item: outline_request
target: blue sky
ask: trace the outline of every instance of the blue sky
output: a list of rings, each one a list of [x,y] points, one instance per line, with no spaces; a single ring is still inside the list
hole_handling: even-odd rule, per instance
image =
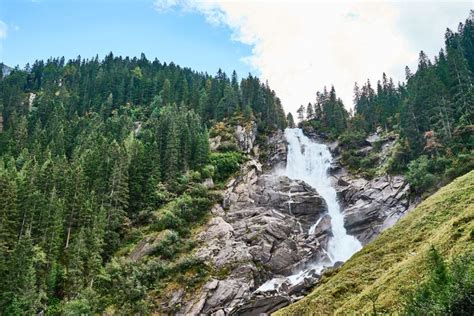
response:
[[[141,0],[126,1],[88,0],[84,1],[70,0],[0,0],[0,20],[7,25],[7,36],[3,39],[0,58],[5,64],[12,66],[23,66],[28,62],[32,63],[36,59],[61,56],[72,59],[78,55],[88,58],[97,55],[101,58],[111,51],[116,55],[131,56],[139,56],[143,51],[149,60],[157,58],[161,61],[174,62],[182,66],[188,66],[196,70],[215,74],[220,67],[229,73],[235,69],[243,77],[249,72],[258,73],[241,59],[251,54],[251,46],[231,40],[231,29],[224,26],[217,27],[206,23],[205,17],[197,12],[184,13],[178,10],[170,10],[166,12],[157,12],[153,6],[153,1]]]

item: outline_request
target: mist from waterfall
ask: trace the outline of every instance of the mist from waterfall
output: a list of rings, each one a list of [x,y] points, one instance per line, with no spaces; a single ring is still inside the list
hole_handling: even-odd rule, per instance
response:
[[[333,264],[338,261],[345,261],[350,258],[353,254],[362,248],[361,244],[355,237],[348,235],[344,227],[344,219],[339,206],[335,189],[332,187],[330,178],[328,172],[332,158],[330,151],[326,145],[317,143],[313,141],[304,135],[301,129],[285,129],[285,134],[288,144],[288,148],[286,169],[277,171],[280,175],[282,174],[294,180],[302,180],[315,189],[326,202],[328,207],[328,212],[331,218],[331,227],[333,235],[329,240],[328,249],[322,251],[325,251]],[[286,282],[292,285],[300,283],[313,271],[320,273],[327,266],[327,262],[313,262],[302,270],[292,275],[283,278],[279,277],[271,279],[261,285],[255,292],[264,292],[279,289],[282,284]],[[313,225],[309,229],[308,233],[312,234],[321,219],[317,220],[315,215],[315,220]],[[289,205],[291,213],[291,202]]]
[[[328,172],[331,162],[332,156],[327,146],[323,144],[316,143],[304,135],[301,129],[296,128],[284,130],[288,146],[287,163],[285,173],[289,178],[297,180],[302,180],[317,190],[327,203],[328,208],[328,212],[331,218],[331,225],[333,236],[329,241],[328,252],[332,262],[341,261],[345,261],[350,258],[353,254],[362,248],[361,244],[355,237],[348,235],[344,226],[344,219],[339,206],[335,189],[332,187],[330,178]],[[316,225],[316,220],[309,230],[310,234],[314,232]]]

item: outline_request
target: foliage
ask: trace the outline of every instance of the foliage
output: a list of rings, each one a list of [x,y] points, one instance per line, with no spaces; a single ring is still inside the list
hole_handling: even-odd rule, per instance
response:
[[[238,81],[236,73],[230,78],[222,71],[212,76],[156,60],[150,61],[143,54],[138,58],[118,57],[110,53],[103,60],[78,58],[67,61],[63,58],[39,60],[23,69],[15,68],[7,77],[0,76],[0,119],[3,123],[0,132],[0,290],[0,314],[92,314],[101,312],[108,308],[124,308],[123,313],[145,313],[151,308],[147,296],[155,281],[164,279],[160,271],[166,270],[169,275],[176,272],[177,256],[193,247],[190,231],[193,226],[203,222],[209,209],[218,197],[200,186],[201,179],[214,176],[222,182],[237,170],[243,158],[237,153],[215,154],[211,162],[208,126],[236,117],[257,122],[261,131],[285,128],[286,120],[280,101],[269,87],[253,75]],[[170,230],[151,263],[130,264],[117,263],[116,256],[127,253],[140,238],[154,230]],[[114,299],[107,289],[118,292]],[[143,276],[148,273],[156,275],[148,279]]]
[[[474,309],[474,252],[467,253],[455,259],[450,268],[446,263],[436,248],[432,247],[429,252],[429,278],[424,282],[414,291],[405,297],[407,302],[403,312],[407,315],[419,315],[423,314],[448,315],[470,315]]]
[[[412,187],[416,192],[422,192],[432,186],[436,183],[436,179],[434,175],[429,172],[429,168],[430,162],[426,156],[421,156],[417,159],[412,161],[408,164],[408,170],[406,174],[408,181]]]
[[[216,172],[215,173],[215,177],[217,181],[222,182],[226,180],[232,175],[238,171],[242,162],[244,158],[242,154],[234,151],[235,152],[215,153],[210,154],[210,160],[211,164],[215,167]]]
[[[310,128],[318,133],[330,138],[336,138],[343,132],[344,132],[348,125],[349,113],[345,110],[344,105],[341,99],[337,97],[336,92],[334,87],[331,87],[329,93],[325,87],[322,93],[320,92],[316,92],[316,102],[313,104],[309,103],[306,109],[306,121],[304,114],[305,110],[302,105],[298,110],[298,117],[300,124],[303,128]]]

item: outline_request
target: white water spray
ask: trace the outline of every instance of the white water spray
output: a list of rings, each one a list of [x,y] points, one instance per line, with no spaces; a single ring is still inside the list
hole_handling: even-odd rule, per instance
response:
[[[329,241],[328,250],[322,249],[328,256],[333,264],[338,261],[345,261],[350,258],[353,254],[362,248],[361,244],[355,237],[348,235],[344,227],[344,222],[337,199],[336,190],[332,187],[328,172],[332,158],[331,154],[326,145],[314,142],[304,135],[301,129],[285,129],[285,135],[288,143],[287,164],[284,173],[287,177],[296,180],[302,180],[317,190],[327,203],[328,208],[328,212],[331,218],[331,224],[333,236]],[[283,283],[287,282],[293,285],[297,284],[305,279],[312,270],[317,273],[321,273],[325,266],[323,262],[315,262],[303,270],[291,276],[280,278],[276,278],[269,280],[260,286],[256,291],[263,292],[278,289]],[[320,218],[309,228],[309,234],[312,234],[322,218]]]
[[[328,173],[332,158],[331,154],[326,145],[314,142],[304,135],[301,129],[286,129],[285,134],[288,144],[287,165],[285,173],[290,179],[302,180],[317,190],[327,203],[328,208],[328,212],[331,218],[331,223],[333,236],[329,241],[328,251],[330,257],[333,262],[340,261],[345,261],[350,258],[353,254],[362,248],[361,244],[355,237],[348,235],[344,227],[344,221],[337,198],[335,189],[331,186],[331,182]],[[309,234],[313,233],[317,223],[310,227]]]

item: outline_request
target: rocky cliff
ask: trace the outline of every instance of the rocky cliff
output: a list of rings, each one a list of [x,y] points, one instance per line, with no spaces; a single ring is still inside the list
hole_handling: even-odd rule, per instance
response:
[[[340,149],[337,142],[328,144],[335,157],[331,171],[334,180],[333,183],[338,193],[339,200],[344,211],[345,227],[348,233],[357,237],[364,245],[371,241],[384,230],[394,225],[408,211],[414,208],[419,202],[418,198],[411,196],[410,187],[403,175],[383,175],[368,179],[352,173],[341,163]],[[380,146],[380,157],[378,165],[382,167],[397,139],[391,136],[381,137],[377,132],[367,137],[360,151],[367,155],[375,149],[377,141]]]
[[[255,157],[246,162],[241,169],[240,175],[228,183],[224,193],[223,203],[214,207],[212,211],[213,216],[205,228],[197,237],[201,245],[194,254],[216,270],[215,275],[202,286],[200,293],[191,297],[184,296],[172,302],[180,301],[182,314],[253,314],[273,311],[286,305],[291,301],[290,295],[301,291],[304,286],[299,288],[288,288],[277,295],[262,294],[254,291],[263,283],[276,276],[288,276],[315,260],[326,256],[324,251],[331,233],[328,223],[326,203],[313,188],[301,181],[294,181],[273,171],[280,165],[284,156],[285,145],[282,133],[277,133],[264,145],[272,163],[265,164],[269,171],[263,171],[262,165]],[[313,234],[308,234],[309,227],[321,218],[320,223]]]
[[[213,207],[211,219],[197,237],[199,244],[194,255],[212,269],[212,275],[196,293],[186,293],[182,290],[174,292],[164,308],[165,312],[178,311],[178,314],[245,315],[256,315],[273,312],[300,298],[319,282],[320,276],[312,269],[296,282],[290,283],[288,277],[308,267],[314,262],[329,262],[326,251],[331,234],[331,222],[324,199],[310,186],[304,182],[290,179],[279,172],[286,164],[286,141],[282,132],[276,132],[259,145],[255,144],[256,127],[245,128],[238,126],[235,130],[235,141],[243,151],[251,154],[248,161],[242,165],[239,175],[227,183],[224,193],[223,202]],[[402,177],[383,177],[367,180],[352,175],[336,160],[333,170],[334,183],[344,211],[346,229],[365,244],[386,228],[391,226],[409,209],[408,186]],[[317,222],[316,230],[310,234],[309,227]],[[260,287],[270,279],[275,281],[268,286]],[[214,149],[218,149],[219,140],[213,140]],[[337,153],[337,145],[332,148]]]

